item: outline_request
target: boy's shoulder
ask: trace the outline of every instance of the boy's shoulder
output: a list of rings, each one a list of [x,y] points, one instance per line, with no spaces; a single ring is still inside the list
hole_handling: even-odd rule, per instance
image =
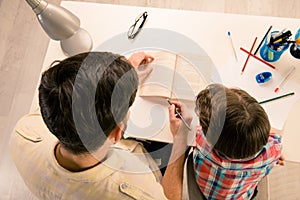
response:
[[[271,132],[269,136],[268,143],[274,141],[272,142],[281,143],[281,135]]]
[[[196,143],[196,147],[194,150],[194,155],[198,155],[198,159],[201,157],[206,160],[205,162],[211,162],[211,164],[216,165],[223,168],[249,168],[247,167],[254,168],[259,168],[265,166],[271,165],[276,162],[279,158],[281,154],[282,149],[281,136],[274,133],[270,133],[268,141],[266,145],[254,156],[252,158],[236,160],[232,160],[226,157],[220,155],[214,151],[212,146],[208,143],[204,134],[200,133],[201,134],[197,134]]]

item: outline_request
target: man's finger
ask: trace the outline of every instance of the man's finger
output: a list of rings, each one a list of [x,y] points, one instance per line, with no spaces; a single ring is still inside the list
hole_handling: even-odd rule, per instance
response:
[[[149,76],[149,75],[153,70],[153,68],[148,66],[149,67],[145,67],[147,68],[141,70],[137,69],[137,73],[140,80],[141,79],[142,80],[148,76]]]

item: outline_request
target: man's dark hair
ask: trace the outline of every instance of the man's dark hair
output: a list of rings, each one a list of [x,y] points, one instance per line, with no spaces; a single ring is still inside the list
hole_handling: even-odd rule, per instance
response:
[[[219,84],[212,84],[198,94],[196,101],[196,106],[195,111],[199,118],[200,124],[202,127],[203,132],[206,136],[208,141],[214,145],[213,149],[222,154],[230,158],[237,159],[242,159],[251,157],[258,153],[267,142],[268,140],[270,129],[270,125],[267,114],[257,101],[246,92],[240,89],[228,88]]]
[[[39,89],[39,103],[43,119],[48,128],[59,140],[61,145],[72,152],[78,154],[96,150],[103,144],[107,137],[116,126],[126,118],[127,113],[135,98],[138,84],[138,78],[136,73],[132,66],[125,57],[116,54],[105,52],[89,52],[73,56],[59,62],[43,73]]]

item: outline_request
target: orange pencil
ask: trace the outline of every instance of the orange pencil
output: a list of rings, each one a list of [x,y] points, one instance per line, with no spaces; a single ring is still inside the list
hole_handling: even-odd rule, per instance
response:
[[[249,52],[242,47],[240,47],[240,49],[251,56],[265,64],[274,69],[276,69],[276,67],[267,62],[253,54],[249,54],[251,53]]]
[[[249,53],[246,60],[241,72],[241,76],[243,74],[247,64],[250,57],[255,44],[257,39],[257,37],[256,37],[253,43]]]

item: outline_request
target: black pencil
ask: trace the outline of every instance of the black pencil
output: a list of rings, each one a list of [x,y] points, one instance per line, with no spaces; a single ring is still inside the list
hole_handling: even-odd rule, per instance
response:
[[[273,101],[279,99],[289,96],[294,95],[294,92],[293,92],[280,96],[269,99],[259,102],[259,104],[261,104]]]
[[[272,28],[272,25],[271,25],[266,33],[258,46],[254,53],[254,55],[256,55],[261,46],[268,34]]]

